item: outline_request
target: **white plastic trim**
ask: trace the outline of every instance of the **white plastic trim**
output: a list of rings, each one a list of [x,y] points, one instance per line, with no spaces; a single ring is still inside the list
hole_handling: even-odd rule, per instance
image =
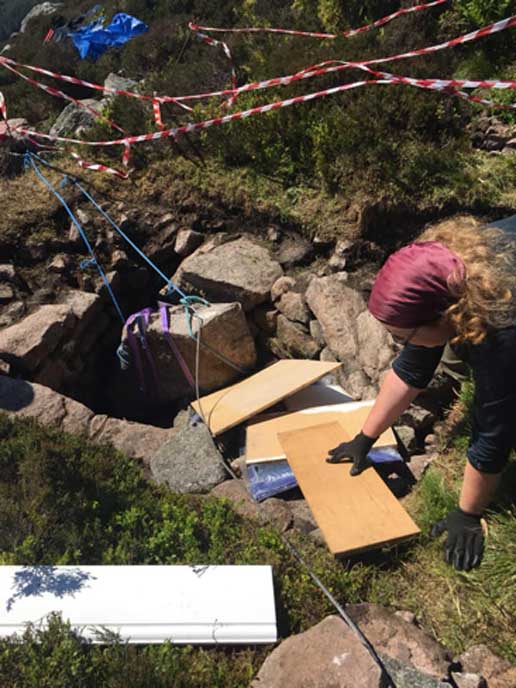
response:
[[[34,567],[0,566],[0,637],[23,633],[29,622],[45,628],[47,615],[58,611],[82,636],[95,642],[103,642],[98,632],[107,631],[119,634],[122,640],[132,643],[160,643],[167,640],[175,644],[259,644],[276,642],[277,635],[272,573],[271,566],[40,566]]]

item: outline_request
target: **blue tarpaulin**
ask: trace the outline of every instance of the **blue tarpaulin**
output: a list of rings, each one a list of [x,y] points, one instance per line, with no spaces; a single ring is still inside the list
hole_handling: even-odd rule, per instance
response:
[[[95,60],[110,48],[121,46],[133,38],[147,31],[148,27],[144,22],[125,13],[117,13],[112,19],[108,26],[104,26],[104,20],[100,19],[89,24],[76,31],[69,34],[82,59],[88,58]]]

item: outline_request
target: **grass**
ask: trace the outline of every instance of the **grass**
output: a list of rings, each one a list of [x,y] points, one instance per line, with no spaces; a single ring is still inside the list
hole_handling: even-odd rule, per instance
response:
[[[305,630],[333,611],[302,568],[294,561],[273,529],[259,528],[236,515],[225,500],[174,495],[145,483],[137,465],[109,447],[95,447],[82,440],[26,420],[13,421],[0,415],[0,564],[89,564],[267,563],[273,565],[280,633],[282,637]],[[425,630],[457,654],[480,641],[513,662],[516,658],[516,644],[513,631],[516,614],[516,514],[513,503],[516,464],[511,464],[495,512],[490,519],[485,562],[471,573],[456,572],[442,560],[442,542],[429,538],[430,526],[456,504],[464,458],[463,451],[454,448],[437,460],[405,503],[423,531],[420,540],[410,545],[386,550],[363,560],[338,564],[323,547],[317,547],[298,534],[289,535],[311,566],[340,602],[368,601],[414,612]],[[265,649],[226,650],[175,647],[168,645],[143,648],[120,645],[115,641],[102,648],[84,645],[59,618],[53,620],[48,631],[30,630],[21,641],[0,641],[0,684],[23,688],[40,686],[89,688],[100,684],[115,687],[127,685],[128,675],[132,686],[174,687],[191,686],[247,686],[264,659]]]

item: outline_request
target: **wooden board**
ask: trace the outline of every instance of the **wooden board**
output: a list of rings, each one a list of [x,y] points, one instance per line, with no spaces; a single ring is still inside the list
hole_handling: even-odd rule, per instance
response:
[[[249,425],[246,432],[246,463],[256,463],[270,461],[280,461],[286,458],[278,437],[278,433],[298,430],[332,422],[338,422],[345,430],[349,437],[354,437],[361,429],[375,401],[336,405],[335,410],[329,410],[333,407],[321,407],[283,415]],[[396,446],[396,440],[390,427],[375,443],[374,447]]]
[[[330,464],[325,461],[329,449],[350,438],[337,422],[286,433],[281,433],[279,439],[300,487],[332,553],[336,555],[345,555],[401,541],[416,535],[420,530],[373,468],[368,469],[356,477],[349,476],[350,464]]]
[[[48,613],[58,612],[71,624],[74,631],[95,642],[99,642],[98,631],[106,630],[120,634],[123,643],[159,643],[167,641],[183,644],[256,643],[274,643],[277,637],[273,579],[271,566],[173,566],[140,565],[133,566],[0,566],[0,638],[23,633],[28,622],[46,626]]]
[[[246,379],[236,384],[208,395],[193,403],[192,407],[203,418],[213,435],[217,435],[237,425],[279,402],[291,394],[311,384],[325,375],[337,369],[341,363],[287,359],[282,360]]]

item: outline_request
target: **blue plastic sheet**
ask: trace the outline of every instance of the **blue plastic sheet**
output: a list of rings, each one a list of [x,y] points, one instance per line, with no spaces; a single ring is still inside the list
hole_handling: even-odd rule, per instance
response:
[[[93,60],[97,59],[110,48],[121,46],[133,38],[147,31],[148,27],[143,21],[125,13],[117,13],[112,19],[108,26],[104,26],[104,20],[101,19],[91,23],[76,31],[69,34],[82,59],[88,58]]]

